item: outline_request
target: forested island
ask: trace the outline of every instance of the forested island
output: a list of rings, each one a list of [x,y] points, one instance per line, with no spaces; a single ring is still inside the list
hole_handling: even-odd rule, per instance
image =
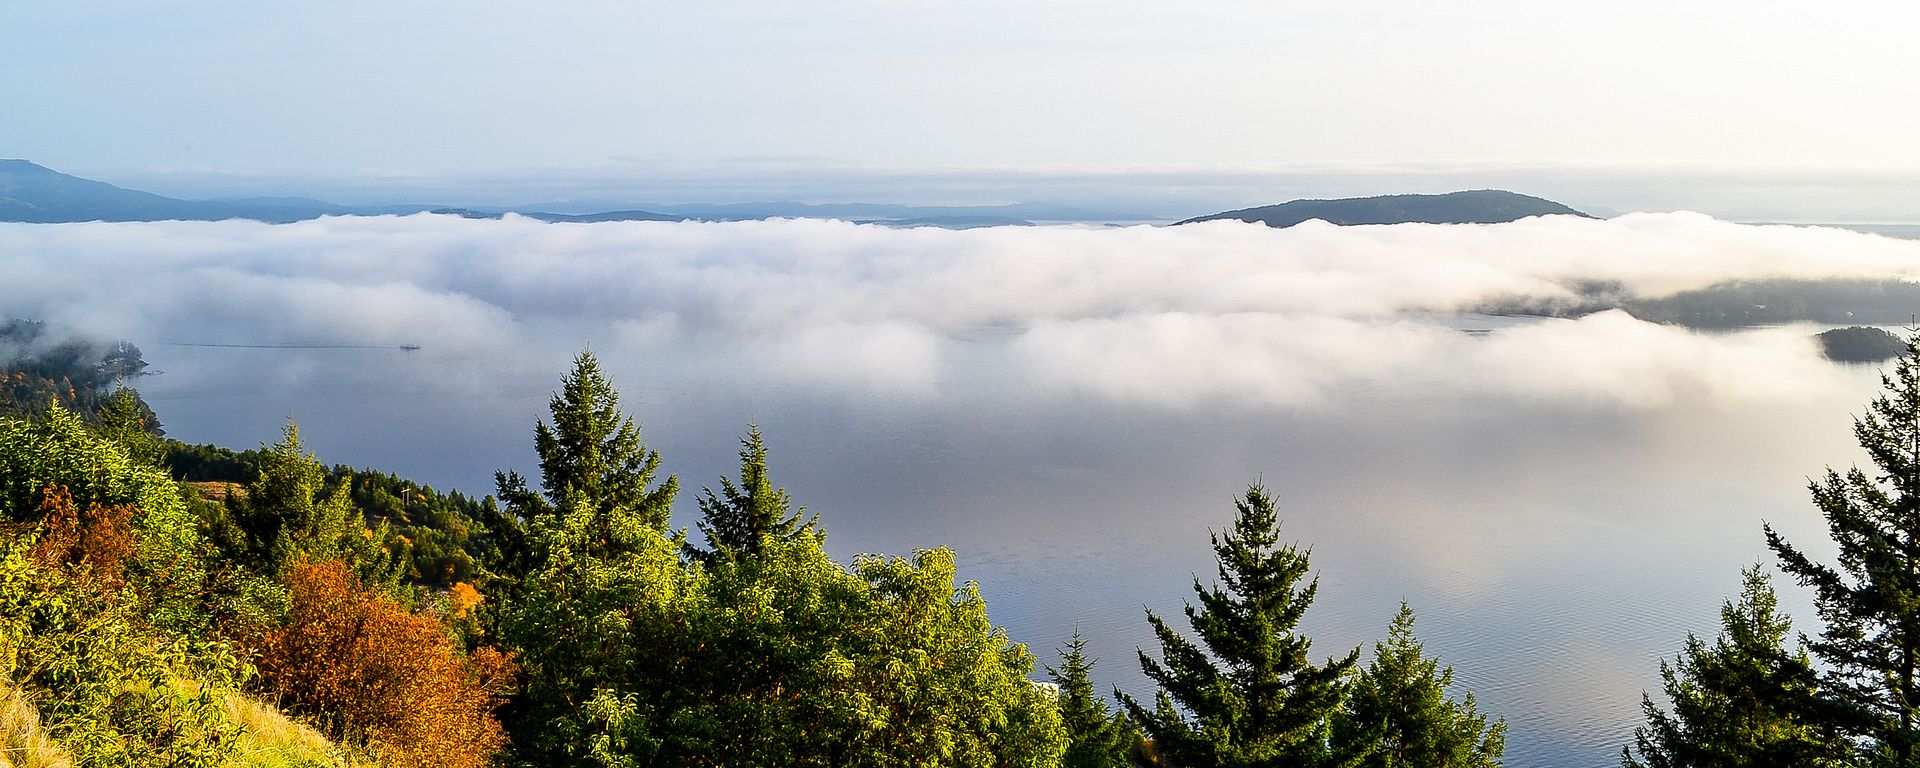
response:
[[[1905,343],[1897,335],[1879,328],[1862,326],[1851,326],[1825,331],[1816,335],[1824,353],[1829,360],[1847,363],[1873,363],[1887,360],[1906,354]]]
[[[954,553],[938,547],[836,562],[822,548],[831,520],[806,512],[773,481],[770,441],[752,426],[740,440],[738,473],[699,490],[694,530],[671,530],[667,515],[680,491],[591,354],[578,355],[533,433],[539,472],[503,470],[487,498],[440,492],[376,470],[322,465],[290,422],[278,442],[247,451],[169,441],[131,383],[145,365],[132,345],[48,342],[44,325],[6,325],[15,352],[0,367],[11,388],[0,421],[0,766],[669,766],[1500,766],[1507,724],[1478,706],[1418,640],[1413,606],[1384,619],[1379,643],[1322,654],[1297,628],[1317,593],[1306,547],[1285,542],[1275,494],[1255,483],[1236,496],[1231,525],[1211,536],[1218,570],[1196,583],[1182,622],[1147,611],[1159,647],[1136,660],[1158,691],[1145,702],[1102,686],[1079,638],[1039,654],[991,624],[978,586],[955,582]],[[1661,666],[1665,696],[1645,700],[1646,724],[1620,755],[1623,766],[1914,764],[1920,740],[1920,685],[1906,649],[1920,648],[1920,451],[1920,372],[1910,354],[1899,362],[1857,430],[1877,469],[1827,473],[1811,489],[1840,546],[1831,565],[1766,529],[1779,570],[1818,592],[1818,634],[1798,644],[1762,567],[1748,570],[1714,640],[1688,639],[1681,656]]]
[[[1588,215],[1558,202],[1503,190],[1484,189],[1435,194],[1406,194],[1337,199],[1301,199],[1279,204],[1228,211],[1190,218],[1176,224],[1189,224],[1219,220],[1237,220],[1280,228],[1290,227],[1315,219],[1342,226],[1409,223],[1453,224],[1510,222],[1533,216],[1564,215],[1592,218]]]

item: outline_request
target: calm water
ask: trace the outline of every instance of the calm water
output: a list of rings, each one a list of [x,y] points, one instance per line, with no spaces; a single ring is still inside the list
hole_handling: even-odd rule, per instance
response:
[[[1417,609],[1419,634],[1488,712],[1509,718],[1511,765],[1610,765],[1638,719],[1639,692],[1657,687],[1657,661],[1674,653],[1688,632],[1716,632],[1717,604],[1736,589],[1739,567],[1764,556],[1759,524],[1766,519],[1817,550],[1822,532],[1803,491],[1807,475],[1854,459],[1848,419],[1875,389],[1871,369],[1853,369],[1828,398],[1736,406],[1686,399],[1658,409],[1470,396],[1420,397],[1401,382],[1360,382],[1312,409],[1257,407],[1160,408],[1021,399],[989,370],[947,380],[937,397],[842,397],[741,383],[613,356],[606,361],[650,443],[691,489],[732,471],[733,437],[757,420],[773,445],[775,477],[828,525],[831,549],[842,556],[944,544],[956,548],[966,577],[980,581],[994,618],[1047,659],[1076,627],[1088,638],[1103,682],[1146,695],[1133,651],[1152,644],[1142,609],[1177,615],[1194,573],[1212,579],[1207,533],[1230,520],[1232,495],[1257,478],[1279,495],[1288,536],[1312,546],[1322,590],[1305,626],[1325,656],[1379,639],[1401,599]],[[176,438],[244,446],[269,441],[290,412],[323,460],[375,466],[462,490],[485,492],[495,468],[534,470],[530,427],[545,411],[543,389],[468,399],[387,386],[435,365],[430,357],[375,351],[230,351],[157,348],[156,368],[229,370],[231,378],[197,390],[184,375],[152,378],[146,389]],[[300,378],[249,378],[245,371],[290,371]],[[697,513],[683,493],[678,525]],[[1788,595],[1798,617],[1810,616],[1800,595]]]

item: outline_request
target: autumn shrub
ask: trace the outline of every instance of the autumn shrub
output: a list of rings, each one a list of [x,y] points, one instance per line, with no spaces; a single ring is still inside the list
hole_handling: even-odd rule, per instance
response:
[[[472,615],[474,610],[483,600],[483,596],[471,584],[464,582],[457,582],[449,589],[447,599],[449,613],[452,617],[464,619]]]
[[[127,562],[133,554],[133,534],[130,523],[137,508],[124,504],[106,506],[95,500],[83,513],[75,504],[67,487],[55,485],[45,489],[40,507],[41,535],[28,556],[40,567],[66,569],[83,581],[109,588],[122,586]]]
[[[316,719],[334,738],[365,743],[391,768],[482,768],[506,744],[502,729],[491,713],[513,670],[508,658],[488,648],[463,656],[437,615],[409,611],[394,600],[365,587],[343,562],[295,564],[282,576],[291,601],[286,624],[267,634],[258,664],[264,686],[291,709]]]

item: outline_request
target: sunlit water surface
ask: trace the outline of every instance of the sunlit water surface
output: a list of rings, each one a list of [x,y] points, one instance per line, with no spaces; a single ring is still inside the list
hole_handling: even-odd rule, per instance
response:
[[[1101,683],[1149,696],[1134,653],[1154,645],[1143,610],[1177,616],[1194,578],[1213,579],[1208,534],[1230,521],[1233,495],[1258,480],[1281,500],[1285,536],[1311,548],[1321,591],[1303,626],[1325,657],[1379,640],[1402,599],[1413,605],[1427,650],[1455,668],[1457,686],[1510,725],[1508,765],[1610,766],[1640,720],[1640,693],[1658,688],[1657,662],[1675,653],[1689,632],[1711,635],[1743,565],[1764,559],[1763,520],[1815,552],[1829,549],[1804,489],[1809,475],[1856,460],[1849,419],[1876,390],[1875,368],[1852,368],[1821,397],[1731,404],[1684,394],[1654,406],[1421,392],[1420,381],[1358,381],[1309,408],[1221,403],[1173,406],[1027,396],[990,363],[1011,334],[987,328],[965,342],[979,346],[979,367],[957,364],[934,391],[892,396],[824,393],[658,359],[608,356],[605,362],[652,446],[683,484],[675,525],[692,524],[692,491],[734,471],[735,438],[756,421],[770,439],[775,479],[825,521],[836,556],[944,545],[956,549],[964,577],[980,582],[994,620],[1048,661],[1076,628],[1087,638]],[[220,376],[161,375],[143,383],[173,437],[243,447],[270,441],[290,415],[324,461],[377,467],[446,488],[487,493],[495,468],[537,472],[530,437],[552,386],[499,387],[445,382],[425,392],[400,384],[432,377],[438,362],[430,350],[233,350],[151,347],[157,369],[222,372]],[[1522,321],[1461,315],[1413,321],[1466,330],[1496,330]],[[1805,596],[1789,588],[1785,601],[1805,630],[1810,616]],[[572,349],[550,349],[556,382]]]

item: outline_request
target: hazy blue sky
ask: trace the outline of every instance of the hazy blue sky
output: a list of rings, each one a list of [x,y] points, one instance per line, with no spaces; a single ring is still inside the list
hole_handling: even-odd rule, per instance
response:
[[[704,178],[719,175],[865,174],[1308,173],[1405,169],[1560,168],[1796,174],[1920,168],[1920,85],[1908,46],[1920,12],[1895,2],[1674,2],[1545,3],[1534,0],[1361,0],[1341,3],[1088,1],[540,3],[466,2],[134,2],[8,3],[0,27],[0,153],[100,178],[324,178],[373,184],[484,177]]]

